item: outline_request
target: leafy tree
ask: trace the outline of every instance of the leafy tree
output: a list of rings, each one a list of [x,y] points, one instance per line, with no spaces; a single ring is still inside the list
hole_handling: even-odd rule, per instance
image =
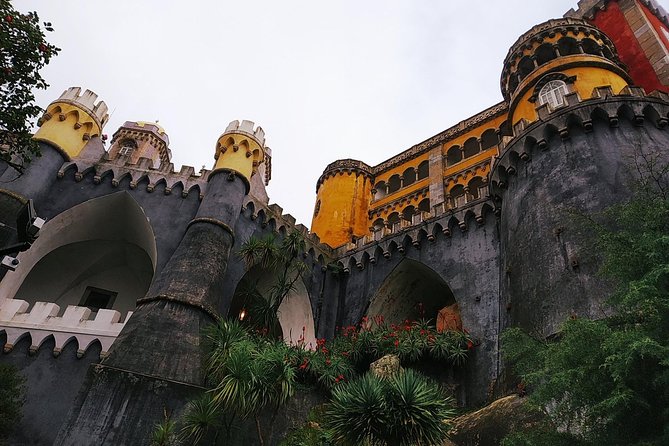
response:
[[[14,367],[0,363],[0,444],[2,444],[2,437],[6,436],[11,431],[21,418],[24,399],[24,380]]]
[[[589,220],[596,233],[596,246],[604,255],[602,273],[616,284],[616,291],[609,300],[614,316],[599,320],[573,319],[565,322],[558,339],[552,342],[533,338],[518,329],[509,329],[502,337],[504,353],[531,390],[529,399],[532,404],[547,409],[548,427],[543,425],[544,444],[568,444],[564,437],[571,436],[573,445],[579,440],[585,444],[635,445],[669,444],[669,204],[662,181],[643,181],[638,194],[631,202],[614,207]],[[540,432],[536,431],[507,439],[506,445],[531,445]]]
[[[46,89],[48,85],[38,72],[61,50],[47,42],[43,31],[54,31],[50,23],[44,22],[44,29],[40,25],[39,18],[36,12],[22,14],[15,10],[8,0],[0,0],[0,158],[21,172],[25,163],[30,161],[31,157],[39,154],[39,148],[36,142],[32,140],[31,123],[43,110],[34,104],[35,100],[33,90],[38,89]]]
[[[332,432],[335,439],[343,444],[358,445],[377,445],[400,446],[431,445],[443,444],[449,427],[447,421],[454,416],[453,402],[440,386],[410,369],[385,380],[369,373],[343,386],[333,389],[332,401],[326,412],[326,425]]]

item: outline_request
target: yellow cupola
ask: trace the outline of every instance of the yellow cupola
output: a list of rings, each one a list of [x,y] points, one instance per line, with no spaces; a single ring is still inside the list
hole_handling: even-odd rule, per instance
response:
[[[255,127],[254,122],[246,120],[240,122],[236,120],[230,123],[223,134],[218,139],[216,145],[215,159],[216,161],[212,174],[218,170],[229,170],[235,172],[245,178],[248,184],[251,178],[257,171],[259,166],[264,162],[265,156],[265,137],[264,130],[259,126]]]
[[[501,88],[504,98],[509,104],[509,121],[514,126],[521,121],[532,122],[539,119],[541,107],[551,111],[591,97],[596,87],[610,87],[616,94],[632,82],[625,67],[618,58],[614,44],[604,33],[584,20],[572,18],[563,18],[545,22],[534,27],[519,38],[510,49],[505,59],[501,80]]]
[[[61,96],[47,107],[46,111],[38,121],[39,128],[33,138],[51,145],[58,150],[68,161],[77,157],[91,138],[99,137],[105,124],[109,118],[107,105],[102,101],[96,102],[98,97],[94,92],[86,89],[82,95],[80,87],[70,87]]]

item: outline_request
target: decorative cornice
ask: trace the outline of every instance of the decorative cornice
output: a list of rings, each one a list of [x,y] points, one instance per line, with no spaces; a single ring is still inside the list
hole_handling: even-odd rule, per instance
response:
[[[373,179],[372,168],[362,161],[351,159],[342,159],[329,164],[320,177],[317,182],[316,191],[319,189],[321,184],[328,178],[336,176],[337,174],[354,173],[357,175],[362,175],[370,179]]]
[[[484,122],[504,114],[508,111],[508,106],[506,102],[500,102],[477,114],[451,127],[428,139],[373,167],[371,172],[376,175],[403,163],[409,159],[414,158],[443,143],[458,136],[466,133],[477,127]]]

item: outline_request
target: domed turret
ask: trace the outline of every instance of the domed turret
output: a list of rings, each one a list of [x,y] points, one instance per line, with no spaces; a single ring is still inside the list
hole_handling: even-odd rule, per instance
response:
[[[580,19],[565,18],[545,22],[534,27],[519,38],[510,49],[505,59],[501,80],[501,88],[503,96],[509,103],[510,122],[514,125],[523,119],[529,122],[535,121],[539,115],[537,108],[546,107],[551,111],[581,99],[590,98],[595,87],[610,86],[616,94],[631,82],[624,66],[618,59],[615,47],[609,38],[595,27]]]
[[[94,137],[98,137],[109,118],[107,105],[102,101],[97,101],[98,95],[88,89],[81,95],[81,87],[70,87],[61,96],[47,107],[46,111],[38,121],[39,130],[35,134],[34,139],[48,143],[57,149],[67,160],[77,157],[89,140]]]
[[[317,197],[311,229],[315,233],[319,236],[320,240],[334,247],[350,242],[352,238],[361,237],[368,232],[368,218],[369,198],[371,197],[372,181],[371,167],[360,161],[349,159],[343,159],[329,164],[317,182]]]

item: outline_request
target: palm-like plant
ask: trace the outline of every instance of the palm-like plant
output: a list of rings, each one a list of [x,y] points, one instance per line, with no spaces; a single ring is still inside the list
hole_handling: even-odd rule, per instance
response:
[[[344,386],[337,387],[333,391],[332,401],[326,413],[328,427],[332,430],[335,438],[343,444],[358,445],[386,445],[395,446],[436,445],[443,441],[448,431],[448,420],[454,416],[453,401],[444,392],[440,386],[414,371],[409,369],[387,380],[368,374]]]
[[[255,418],[260,445],[264,444],[260,423],[259,414],[265,408],[271,408],[270,437],[272,430],[274,419],[279,409],[294,394],[295,372],[288,359],[287,346],[280,342],[250,335],[241,326],[238,321],[221,321],[207,330],[206,340],[210,350],[207,362],[208,379],[212,387],[202,399],[192,402],[184,420],[185,425],[184,432],[195,444],[202,440],[210,429],[219,430],[223,426],[229,432],[234,418]],[[227,417],[227,423],[214,422],[215,417],[221,421],[224,413]]]
[[[389,427],[390,439],[394,440],[388,444],[403,445],[425,445],[442,444],[448,430],[447,420],[451,419],[455,414],[452,399],[446,396],[437,384],[430,381],[411,369],[407,369],[404,373],[400,373],[392,378],[389,383],[390,390],[386,396],[389,407]]]
[[[293,232],[278,240],[273,233],[261,238],[253,238],[244,243],[239,253],[248,268],[258,267],[275,272],[275,280],[269,289],[262,292],[257,288],[255,283],[245,283],[240,286],[237,292],[237,297],[243,300],[248,308],[250,316],[249,322],[257,328],[266,330],[271,337],[280,334],[280,328],[277,315],[279,308],[290,292],[294,290],[295,284],[301,277],[302,272],[306,270],[306,264],[298,259],[300,253],[304,251],[305,243],[301,233]]]

